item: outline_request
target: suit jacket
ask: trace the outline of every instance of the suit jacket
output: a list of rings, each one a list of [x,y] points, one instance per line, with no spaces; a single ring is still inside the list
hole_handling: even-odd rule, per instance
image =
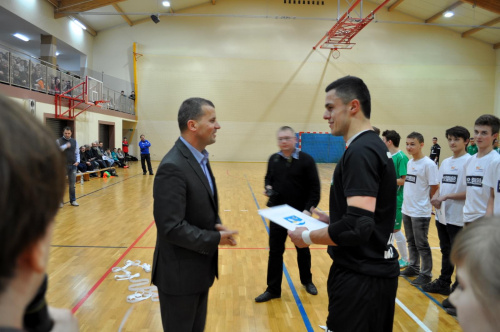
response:
[[[162,292],[172,295],[186,295],[208,291],[218,273],[218,245],[220,241],[220,233],[215,230],[215,224],[221,223],[218,213],[218,202],[216,185],[209,164],[207,164],[214,188],[213,195],[208,181],[199,163],[183,142],[179,138],[170,151],[165,155],[158,168],[154,182],[153,194],[154,198],[154,216],[157,229],[157,240],[153,260],[152,281]]]

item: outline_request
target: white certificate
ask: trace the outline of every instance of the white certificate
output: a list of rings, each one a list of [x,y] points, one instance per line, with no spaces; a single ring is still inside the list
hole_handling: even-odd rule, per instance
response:
[[[435,208],[436,214],[436,219],[442,224],[446,225],[445,211],[445,207],[446,203],[444,200],[442,203],[441,201],[441,205],[440,209]]]
[[[328,226],[328,224],[322,222],[299,211],[286,204],[265,209],[258,210],[258,213],[262,216],[283,227],[289,230],[295,230],[296,227],[305,227],[311,231],[324,228]]]

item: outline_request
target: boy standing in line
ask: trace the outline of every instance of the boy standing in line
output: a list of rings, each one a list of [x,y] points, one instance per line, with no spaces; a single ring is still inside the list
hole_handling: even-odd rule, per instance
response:
[[[498,153],[493,150],[493,141],[498,138],[498,134],[500,126],[500,121],[496,116],[489,114],[481,115],[475,122],[474,129],[474,136],[478,152],[471,157],[465,164],[465,172],[466,198],[463,210],[463,214],[464,226],[479,219],[485,215],[490,198],[490,187],[483,183],[483,179],[491,168],[498,163],[500,157]],[[456,315],[456,309],[447,298],[442,303],[443,306],[450,315]]]
[[[401,230],[402,224],[402,214],[401,210],[403,202],[403,197],[404,185],[407,173],[407,166],[409,159],[398,147],[401,139],[400,135],[395,130],[387,130],[382,133],[382,138],[392,156],[396,172],[397,192],[397,197],[396,216],[393,236],[395,238],[398,250],[401,256],[399,260],[400,268],[406,268],[409,264],[408,252],[406,244],[406,239],[404,234]]]
[[[422,149],[424,145],[424,138],[420,133],[412,132],[407,136],[406,143],[407,152],[413,157],[408,163],[406,181],[405,179],[403,206],[402,205],[403,220],[407,237],[410,260],[410,265],[399,274],[408,277],[419,276],[410,283],[415,286],[421,286],[429,283],[432,279],[432,255],[428,240],[428,233],[431,216],[432,208],[430,201],[438,188],[438,168],[434,161],[422,153]],[[422,266],[420,269],[420,261],[422,261]]]
[[[471,155],[473,155],[477,153],[478,152],[478,148],[475,142],[475,141],[474,137],[471,137],[470,140],[470,144],[467,148],[467,153]]]
[[[464,178],[465,164],[471,157],[466,151],[470,135],[469,131],[465,128],[461,126],[456,126],[447,130],[445,134],[451,151],[453,152],[453,156],[448,158],[443,161],[439,170],[440,187],[433,197],[431,203],[436,209],[440,209],[444,213],[444,217],[436,218],[436,226],[438,234],[442,256],[441,271],[439,278],[428,284],[422,286],[422,291],[447,295],[451,294],[451,278],[454,271],[454,266],[450,260],[451,247],[456,236],[463,227],[463,208],[465,201],[465,196],[466,186],[462,179]],[[442,216],[443,214],[436,213]]]

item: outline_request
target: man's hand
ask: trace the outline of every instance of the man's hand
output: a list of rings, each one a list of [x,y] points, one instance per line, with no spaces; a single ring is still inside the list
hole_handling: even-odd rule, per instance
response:
[[[80,164],[77,162],[76,162],[72,165],[77,166]]]
[[[265,186],[265,188],[264,195],[268,197],[269,197],[271,196],[267,193],[271,190],[272,190],[272,186],[269,185]]]
[[[216,224],[215,229],[220,232],[220,236],[221,236],[220,240],[219,245],[226,245],[235,246],[237,243],[233,236],[234,235],[238,234],[238,231],[234,230],[230,230],[226,227],[221,224]]]
[[[288,236],[289,234],[291,240],[294,244],[296,246],[300,248],[304,248],[310,246],[304,242],[302,238],[302,233],[307,230],[309,230],[305,227],[297,227],[294,231],[288,230]]]
[[[311,209],[311,213],[314,214],[316,214],[318,216],[318,220],[323,222],[327,224],[331,223],[330,222],[330,218],[329,215],[322,211],[321,211],[315,207],[312,207]]]

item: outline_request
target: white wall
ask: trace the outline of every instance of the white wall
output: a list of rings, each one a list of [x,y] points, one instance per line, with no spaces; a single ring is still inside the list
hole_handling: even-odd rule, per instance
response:
[[[281,125],[290,125],[298,131],[328,131],[328,126],[322,119],[325,87],[329,82],[346,75],[355,75],[364,79],[371,91],[373,112],[372,123],[382,129],[395,129],[404,137],[412,130],[420,131],[426,138],[430,150],[431,136],[437,136],[444,144],[444,130],[455,125],[462,125],[470,129],[478,115],[494,112],[495,106],[495,84],[498,80],[498,56],[490,45],[473,39],[463,39],[457,33],[436,26],[396,25],[371,22],[354,40],[357,44],[352,50],[341,51],[339,60],[328,57],[329,51],[311,49],[335,22],[322,20],[222,17],[161,17],[161,22],[156,25],[150,22],[132,27],[122,26],[99,33],[94,44],[94,62],[112,76],[129,78],[132,66],[132,42],[138,42],[138,52],[145,55],[138,60],[138,117],[137,134],[144,133],[152,143],[152,158],[158,160],[167,152],[179,134],[176,121],[178,108],[184,99],[195,96],[211,99],[215,104],[218,118],[222,126],[217,143],[209,147],[212,160],[263,161],[276,150],[275,131]],[[215,6],[209,5],[189,10],[183,13],[203,13],[313,17],[336,17],[335,6],[285,6],[281,0],[219,0]],[[418,21],[401,13],[382,10],[378,16],[380,21]],[[364,14],[375,7],[365,2]],[[451,154],[443,147],[443,158]],[[137,144],[135,134],[133,144]]]

